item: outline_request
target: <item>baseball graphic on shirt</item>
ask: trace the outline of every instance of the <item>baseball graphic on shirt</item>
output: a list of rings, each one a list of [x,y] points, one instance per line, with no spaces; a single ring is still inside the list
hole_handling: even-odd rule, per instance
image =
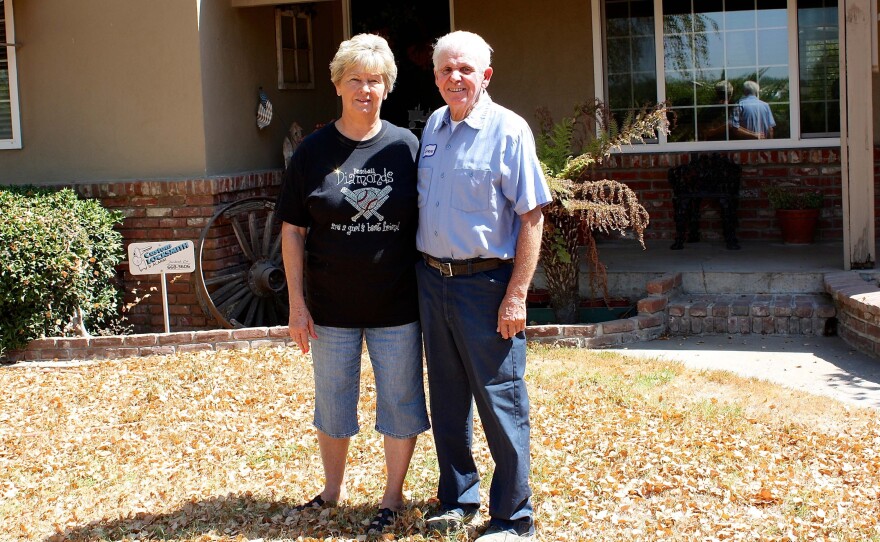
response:
[[[346,199],[358,212],[351,219],[353,223],[362,217],[369,219],[374,216],[380,221],[384,221],[384,217],[378,212],[380,207],[387,201],[392,190],[391,186],[387,185],[384,188],[370,187],[361,188],[353,191],[345,187],[340,188],[342,193]]]

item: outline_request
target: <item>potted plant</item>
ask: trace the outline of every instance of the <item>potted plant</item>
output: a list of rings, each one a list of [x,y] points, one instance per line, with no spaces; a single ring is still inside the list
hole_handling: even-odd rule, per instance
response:
[[[808,244],[813,242],[823,201],[823,194],[817,190],[809,190],[789,185],[775,185],[768,188],[766,192],[769,203],[776,211],[776,217],[781,229],[783,242],[787,244]]]
[[[649,222],[649,215],[632,190],[623,183],[607,179],[595,179],[595,168],[616,149],[633,142],[640,142],[669,130],[665,104],[642,108],[619,124],[604,104],[597,101],[576,106],[574,115],[555,124],[545,108],[538,111],[540,132],[536,141],[538,153],[552,194],[552,201],[544,207],[544,226],[540,258],[557,323],[565,324],[577,322],[579,303],[579,245],[585,245],[588,260],[589,286],[592,293],[600,292],[603,298],[608,299],[606,268],[599,260],[594,232],[625,234],[630,231],[644,249],[643,233]]]

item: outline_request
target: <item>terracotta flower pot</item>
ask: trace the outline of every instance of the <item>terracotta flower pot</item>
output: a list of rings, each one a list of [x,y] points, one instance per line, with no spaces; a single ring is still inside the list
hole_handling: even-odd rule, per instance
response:
[[[787,244],[808,244],[813,242],[820,212],[820,209],[806,209],[790,210],[778,209],[775,213],[781,229],[783,242]]]

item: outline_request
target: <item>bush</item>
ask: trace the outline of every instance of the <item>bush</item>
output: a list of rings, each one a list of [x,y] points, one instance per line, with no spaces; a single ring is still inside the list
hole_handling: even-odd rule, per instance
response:
[[[82,308],[86,329],[118,328],[122,321],[121,311],[122,293],[116,282],[115,266],[123,259],[121,236],[113,227],[122,221],[121,212],[105,210],[97,200],[81,200],[70,188],[57,191],[31,187],[0,187],[0,357],[6,350],[22,348],[31,340],[47,336],[60,336],[70,331],[70,322],[77,308]]]
[[[775,185],[768,188],[766,192],[770,204],[774,209],[791,210],[821,209],[823,203],[823,194],[817,190],[810,190],[795,188],[797,187]]]

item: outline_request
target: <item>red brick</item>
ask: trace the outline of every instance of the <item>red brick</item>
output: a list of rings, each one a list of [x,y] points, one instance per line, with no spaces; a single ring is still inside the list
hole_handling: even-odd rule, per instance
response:
[[[177,349],[178,352],[190,352],[209,351],[213,351],[214,349],[213,345],[205,343],[195,343],[193,344],[183,344],[178,346]]]
[[[89,337],[79,337],[77,338],[59,338],[56,343],[56,347],[59,348],[73,349],[76,348],[87,348],[89,345]]]
[[[527,338],[550,337],[554,337],[563,335],[562,327],[554,325],[538,325],[534,326],[528,326],[526,329],[526,334]]]
[[[157,344],[157,336],[154,334],[144,334],[142,335],[132,335],[124,337],[123,346],[137,346],[139,347],[150,346]]]
[[[56,346],[57,339],[53,338],[43,338],[41,339],[36,339],[32,341],[27,345],[27,349],[33,349],[37,350],[42,349],[48,349],[55,348]]]
[[[655,327],[662,326],[664,322],[664,320],[662,316],[655,314],[650,315],[639,315],[631,319],[636,321],[638,329],[643,329]]]
[[[107,336],[105,337],[93,337],[90,341],[90,346],[95,347],[117,347],[122,346],[124,340],[124,336]]]
[[[172,355],[175,351],[175,347],[170,345],[166,345],[164,346],[153,346],[143,347],[139,348],[139,356],[162,355]]]
[[[264,338],[268,336],[268,328],[263,327],[261,328],[256,328],[236,329],[232,331],[232,338],[236,340],[244,340]]]
[[[126,348],[108,348],[105,352],[107,359],[117,359],[134,357],[138,356],[139,352],[139,348]]]
[[[561,326],[563,335],[567,337],[595,337],[598,330],[598,324],[587,324],[585,325],[569,325]]]
[[[239,350],[248,349],[251,345],[246,341],[232,341],[228,342],[219,342],[215,344],[215,349],[219,351],[220,350]]]
[[[226,330],[213,330],[199,331],[195,332],[194,340],[198,342],[209,342],[213,343],[225,341],[229,341],[232,337],[232,330],[224,329]]]
[[[639,313],[652,314],[663,311],[666,307],[668,303],[668,299],[664,296],[662,297],[652,297],[640,299],[637,303],[637,310]]]
[[[268,337],[282,337],[286,338],[289,337],[289,328],[286,326],[278,326],[269,328]]]
[[[157,336],[157,341],[159,345],[185,344],[193,342],[194,332],[173,332],[175,333],[161,334]]]
[[[601,323],[603,334],[613,334],[634,331],[636,328],[636,323],[628,318],[627,319],[623,319],[605,322]]]

